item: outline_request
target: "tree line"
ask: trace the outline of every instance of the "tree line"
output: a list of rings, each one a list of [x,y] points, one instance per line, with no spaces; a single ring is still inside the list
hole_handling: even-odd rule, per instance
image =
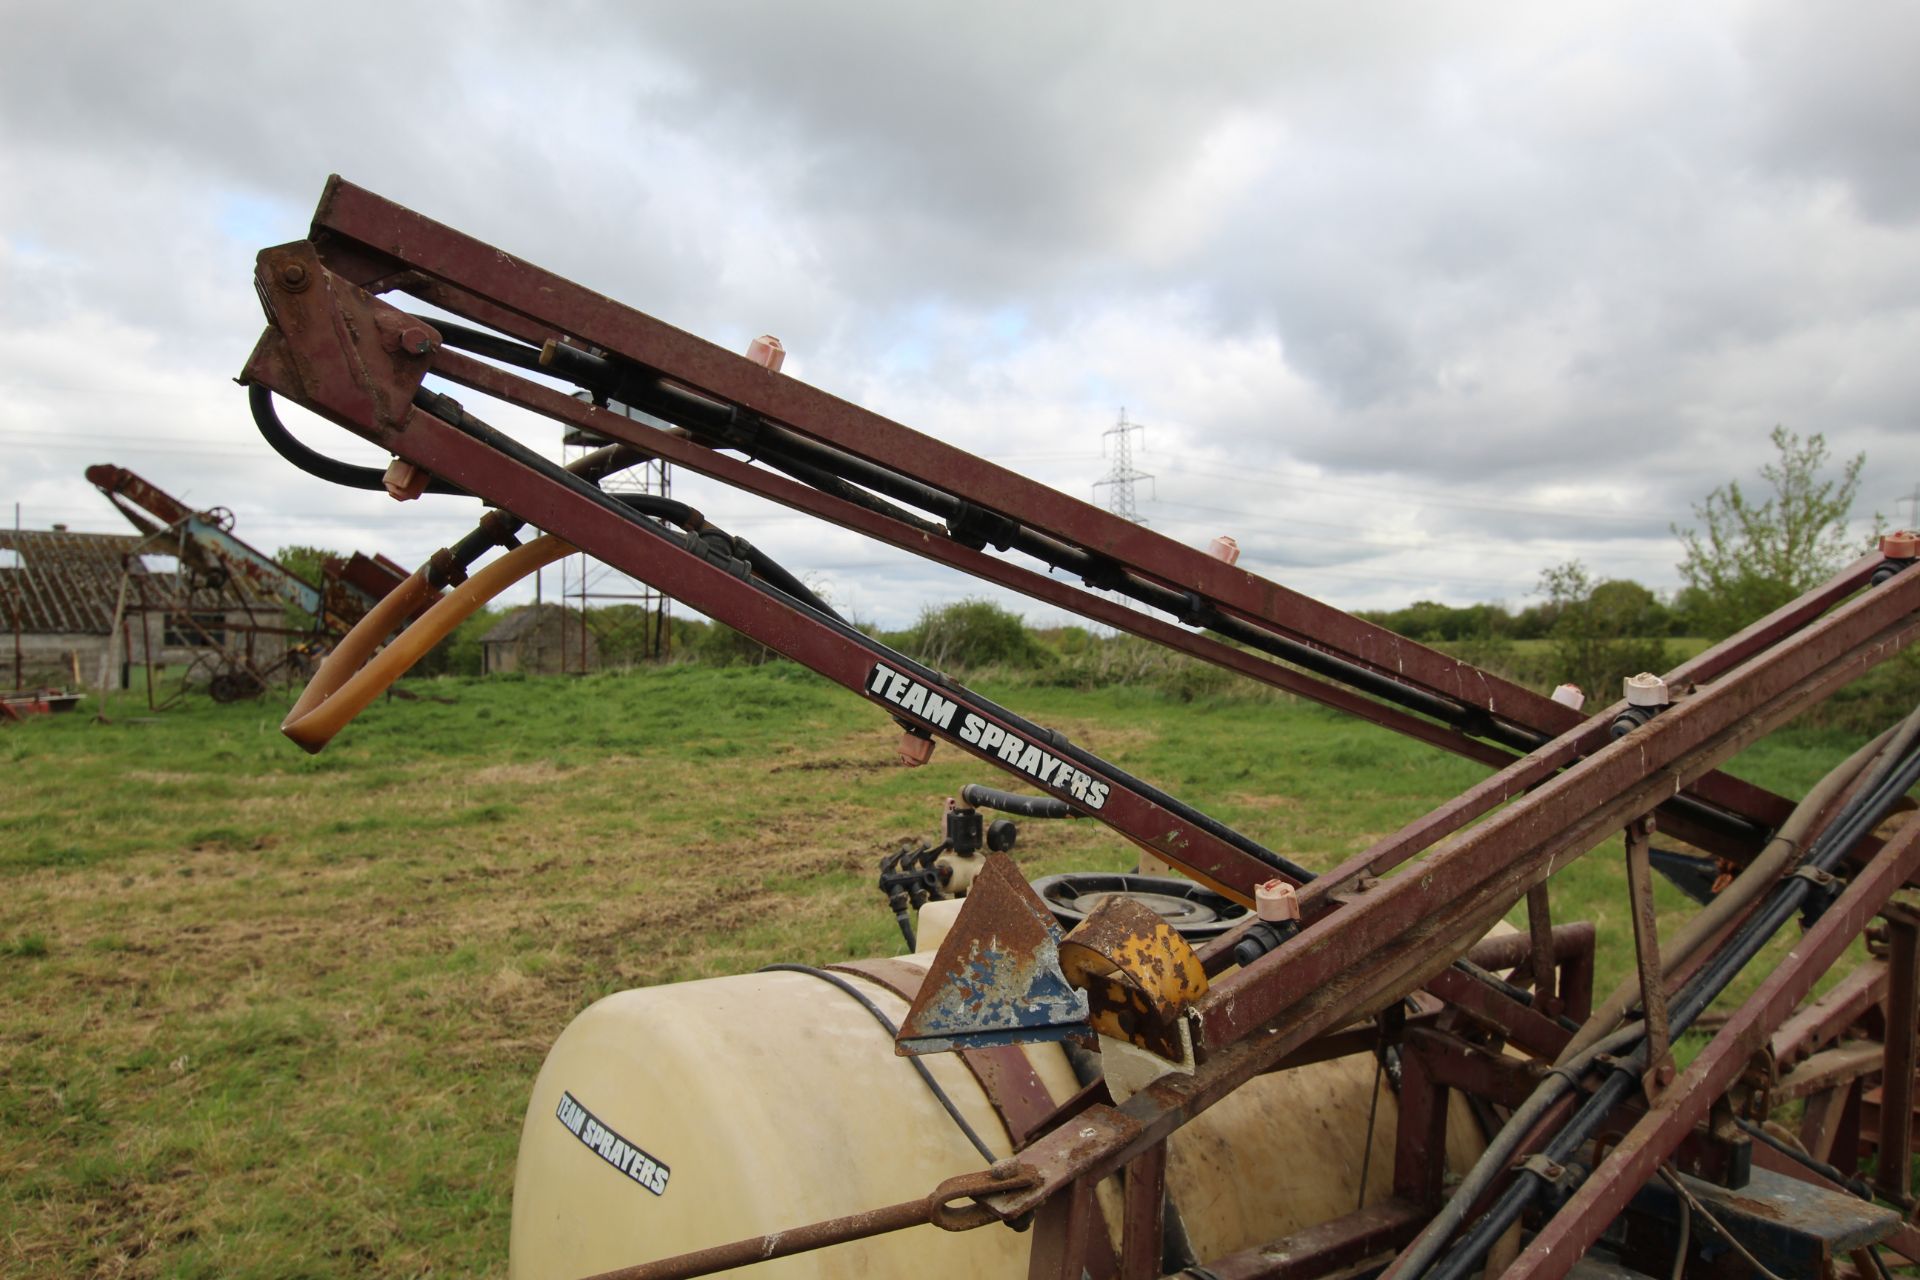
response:
[[[1693,506],[1693,524],[1671,528],[1681,547],[1681,588],[1665,597],[1640,583],[1620,578],[1596,579],[1578,560],[1543,568],[1531,602],[1519,608],[1500,603],[1454,605],[1422,600],[1397,609],[1360,611],[1358,617],[1538,688],[1574,682],[1591,696],[1611,702],[1625,675],[1671,668],[1692,648],[1730,634],[1814,586],[1871,545],[1853,526],[1852,510],[1866,458],[1858,454],[1833,471],[1823,435],[1800,436],[1780,426],[1771,433],[1773,457],[1760,467],[1761,485],[1751,490],[1732,480]],[[1020,616],[984,600],[925,608],[915,625],[876,637],[938,669],[1019,671],[1050,681],[1133,682],[1155,685],[1186,699],[1224,690],[1233,682],[1227,674],[1128,636],[1105,636],[1074,625],[1032,631]],[[676,618],[670,620],[672,658],[714,665],[753,664],[773,659],[772,652],[721,624]],[[479,674],[481,638],[506,612],[482,609],[429,655],[416,674]],[[621,649],[622,638],[645,633],[619,614],[635,606],[616,605],[587,612],[605,666],[632,666],[650,655]],[[299,570],[330,554],[318,548],[284,548],[276,557]],[[1920,680],[1909,656],[1894,679],[1901,689]]]

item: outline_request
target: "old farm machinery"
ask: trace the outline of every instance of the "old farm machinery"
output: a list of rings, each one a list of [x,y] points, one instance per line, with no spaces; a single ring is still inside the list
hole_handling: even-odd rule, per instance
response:
[[[1920,917],[1894,899],[1920,868],[1920,824],[1887,822],[1920,772],[1920,718],[1894,726],[1796,801],[1716,771],[1723,761],[1904,648],[1920,629],[1913,538],[1894,538],[1806,595],[1592,716],[1574,710],[781,375],[768,359],[732,354],[336,178],[328,183],[307,239],[262,251],[254,279],[269,325],[242,373],[263,431],[281,435],[272,397],[300,403],[395,455],[387,473],[307,457],[300,464],[345,485],[470,493],[494,509],[378,606],[324,664],[284,727],[313,751],[461,617],[537,566],[580,549],[836,681],[898,722],[909,763],[942,742],[1010,773],[1031,796],[974,791],[955,810],[1034,806],[1094,819],[1242,914],[1193,943],[1134,895],[1104,894],[1069,932],[972,821],[958,821],[975,879],[957,914],[926,911],[915,956],[630,991],[595,1004],[561,1036],[532,1092],[515,1189],[513,1267],[518,1276],[684,1277],[751,1265],[773,1274],[1275,1277],[1625,1274],[1880,1273],[1882,1250],[1920,1261],[1910,1178]],[[1319,876],[1099,756],[860,633],[764,552],[667,498],[611,493],[600,482],[640,460],[663,460],[1485,764],[1486,780]],[[1552,920],[1550,876],[1622,832],[1640,976],[1614,993],[1592,991],[1592,928]],[[1654,830],[1733,870],[1684,929],[1657,937],[1649,894]],[[487,424],[488,400],[532,411],[613,443],[563,467]],[[1682,1067],[1672,1046],[1768,940],[1787,930],[1797,941]],[[890,864],[906,904],[938,895],[929,858]],[[1864,935],[1872,955],[1810,1003],[1816,984]],[[1525,930],[1495,927],[1524,902]]]
[[[100,684],[107,687],[116,644],[123,663],[144,665],[149,705],[171,705],[192,688],[204,686],[214,701],[229,702],[258,696],[275,680],[307,676],[318,656],[406,578],[405,570],[383,556],[330,557],[323,562],[317,585],[236,536],[234,513],[225,507],[195,509],[124,467],[102,464],[87,468],[86,477],[142,535],[124,565]],[[156,693],[156,673],[166,669],[169,658],[184,658],[171,693]],[[170,568],[155,570],[155,561],[172,561]]]

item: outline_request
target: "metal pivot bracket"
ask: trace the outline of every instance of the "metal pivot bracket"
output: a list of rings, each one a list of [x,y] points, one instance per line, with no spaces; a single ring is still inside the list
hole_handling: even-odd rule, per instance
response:
[[[1062,933],[1048,908],[1005,855],[988,855],[901,1026],[895,1049],[901,1056],[958,1049],[1068,1039],[1090,1041],[1087,996],[1069,984],[1060,967]]]

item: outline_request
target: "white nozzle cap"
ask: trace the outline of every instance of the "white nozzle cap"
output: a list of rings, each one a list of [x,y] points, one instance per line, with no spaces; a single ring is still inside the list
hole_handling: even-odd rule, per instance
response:
[[[1558,685],[1551,694],[1551,700],[1577,711],[1583,709],[1586,695],[1578,685],[1569,682]]]
[[[778,338],[771,335],[762,335],[751,342],[746,353],[747,357],[772,372],[779,372],[784,360],[784,347]]]
[[[1257,886],[1255,892],[1256,913],[1261,920],[1271,922],[1296,921],[1301,917],[1297,896],[1292,886],[1279,879],[1274,879]]]
[[[1240,554],[1240,548],[1236,539],[1229,535],[1220,535],[1213,539],[1208,549],[1210,555],[1230,565],[1236,564]]]
[[[1626,678],[1623,682],[1625,698],[1631,707],[1657,707],[1666,705],[1671,701],[1667,684],[1659,677],[1650,673],[1644,672]]]

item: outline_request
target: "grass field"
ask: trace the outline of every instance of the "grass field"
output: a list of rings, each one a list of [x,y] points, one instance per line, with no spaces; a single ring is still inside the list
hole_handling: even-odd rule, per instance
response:
[[[307,758],[275,731],[286,700],[222,707],[203,702],[151,719],[130,700],[97,725],[83,713],[0,730],[0,1272],[12,1275],[187,1276],[504,1275],[514,1148],[528,1089],[548,1045],[578,1010],[607,992],[793,960],[816,962],[897,951],[895,925],[872,884],[879,853],[936,832],[941,798],[992,773],[945,748],[920,771],[892,764],[893,726],[860,701],[784,663],[750,670],[685,667],[571,680],[434,681],[415,686],[430,699],[377,704],[320,756]],[[1469,784],[1482,770],[1326,712],[1274,698],[1179,703],[1144,692],[987,687],[987,692],[1311,866],[1324,868]],[[1558,918],[1594,918],[1601,926],[1604,983],[1631,963],[1618,859],[1601,851],[1554,881]],[[1028,822],[1017,855],[1028,873],[1130,866],[1134,856],[1097,824]],[[1854,744],[1808,734],[1762,744],[1738,764],[1745,776],[1796,794]]]

